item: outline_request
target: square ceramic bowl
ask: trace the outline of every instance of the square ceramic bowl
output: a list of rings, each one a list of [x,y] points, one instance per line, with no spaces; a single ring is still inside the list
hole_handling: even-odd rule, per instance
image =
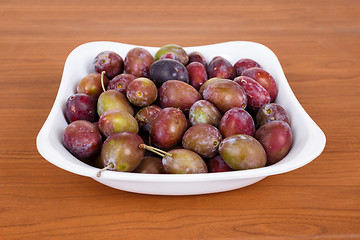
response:
[[[293,93],[288,83],[281,66],[275,54],[268,48],[258,43],[241,41],[228,42],[210,45],[183,48],[188,52],[197,51],[202,53],[208,62],[215,56],[223,56],[233,64],[241,58],[249,58],[255,60],[274,77],[278,87],[278,96],[276,101],[286,109],[292,121],[293,145],[287,156],[279,162],[273,165],[256,169],[218,173],[190,174],[147,174],[106,171],[102,173],[101,177],[96,176],[99,169],[88,165],[77,159],[64,148],[62,141],[63,132],[67,125],[63,112],[64,106],[68,97],[75,92],[77,82],[86,75],[94,71],[92,63],[96,55],[102,51],[109,50],[116,52],[124,58],[130,49],[138,46],[107,41],[86,43],[79,46],[71,52],[66,61],[60,86],[54,103],[50,113],[39,133],[36,142],[39,153],[47,160],[60,168],[73,173],[91,178],[107,186],[126,191],[146,194],[169,195],[188,195],[214,193],[241,188],[257,182],[268,176],[288,172],[304,166],[320,155],[325,146],[326,138],[322,131],[304,110]],[[159,48],[142,46],[154,55]]]

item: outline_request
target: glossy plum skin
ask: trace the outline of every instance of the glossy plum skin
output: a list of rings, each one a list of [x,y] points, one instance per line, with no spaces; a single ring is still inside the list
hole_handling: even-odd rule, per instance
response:
[[[226,163],[222,158],[220,155],[218,155],[212,158],[207,160],[207,165],[209,174],[210,173],[219,172],[223,172],[232,171],[233,169],[229,167]]]
[[[186,149],[174,149],[168,152],[171,156],[166,155],[162,158],[162,162],[165,173],[174,174],[188,174],[203,173],[207,173],[208,171],[207,166],[203,159],[196,153],[190,150]]]
[[[92,123],[88,121],[84,120],[77,120],[70,123],[65,129],[63,136],[63,143],[66,149],[70,151],[73,155],[79,159],[83,159],[91,157],[98,153],[100,151],[102,144],[102,138],[100,133],[96,126]]]
[[[104,142],[101,151],[101,160],[104,167],[110,166],[110,164],[114,165],[108,169],[112,170],[124,172],[130,172],[134,170],[140,163],[144,156],[145,150],[140,148],[139,145],[144,143],[141,137],[134,133],[128,132],[120,132],[110,135]]]
[[[105,51],[101,52],[95,57],[93,62],[94,68],[96,72],[100,73],[105,70],[105,75],[110,79],[111,79],[117,75],[123,73],[124,69],[124,62],[121,56],[118,54],[112,51]]]
[[[258,68],[262,68],[260,64],[257,62],[251,59],[245,58],[243,58],[239,60],[234,64],[234,67],[236,72],[236,76],[241,76],[244,71],[250,68],[256,67]]]
[[[244,109],[247,105],[247,97],[245,92],[243,88],[237,83],[231,80],[226,80],[224,81],[215,81],[210,84],[204,89],[203,94],[203,98],[208,101],[212,103],[223,113],[224,113],[233,107],[239,107]]]
[[[90,73],[80,80],[77,85],[77,93],[83,93],[95,97],[93,98],[98,98],[99,96],[103,91],[101,81],[101,74],[99,73]],[[108,86],[109,82],[108,78],[104,75],[103,80],[103,81],[105,88]]]
[[[246,70],[242,73],[242,76],[246,76],[251,78],[253,79],[262,85],[268,92],[270,96],[270,102],[274,102],[277,96],[278,92],[277,84],[276,83],[274,79],[266,70],[259,68],[254,67]]]
[[[180,62],[180,60],[176,54],[172,52],[168,52],[161,56],[159,60],[164,59],[172,59]]]
[[[116,90],[121,92],[122,93],[126,94],[126,92],[128,85],[136,78],[135,76],[131,74],[124,73],[116,76],[110,81],[107,87],[107,90]]]
[[[176,146],[180,143],[183,136],[187,128],[187,120],[183,112],[177,108],[169,107],[163,109],[154,120],[150,123],[150,134],[152,144],[162,149],[168,150]]]
[[[96,108],[96,99],[93,97],[89,95],[81,93],[77,93],[72,95],[67,99],[64,112],[66,119],[69,123],[78,120],[86,120],[91,122],[95,122],[98,120],[98,116]]]
[[[151,105],[141,109],[136,113],[135,118],[137,121],[140,129],[145,132],[148,133],[150,129],[150,125],[153,120],[155,119],[162,109],[162,108],[156,105]]]
[[[189,56],[189,60],[188,65],[193,62],[197,62],[201,63],[204,67],[206,70],[208,66],[206,59],[205,58],[200,52],[194,51],[195,52],[191,52],[188,56]]]
[[[235,70],[231,63],[229,61],[222,57],[217,57],[219,58],[214,59],[209,63],[208,68],[208,74],[209,78],[213,78],[216,77],[226,79],[233,79],[236,77]]]
[[[171,52],[175,54],[178,58],[180,62],[181,63],[185,66],[186,66],[189,60],[189,57],[187,53],[181,46],[174,44],[169,44],[164,46],[163,46],[156,52],[154,57],[155,61],[159,60],[163,55]]]
[[[144,77],[148,78],[150,76],[149,72],[151,64],[155,61],[153,57],[148,50],[145,49],[140,47],[137,47],[130,49],[126,56],[124,62],[125,72],[133,75],[138,78],[140,77]]]
[[[99,97],[97,103],[97,111],[99,116],[100,116],[105,112],[108,110],[113,109],[117,109],[124,110],[128,112],[132,115],[134,115],[134,110],[131,104],[128,100],[126,96],[120,92],[116,90],[109,90],[107,91],[102,93]]]
[[[201,63],[197,62],[192,62],[186,66],[187,72],[188,70],[189,80],[189,84],[195,88],[197,90],[199,90],[202,84],[206,82],[208,80],[207,75],[206,69],[205,68]]]
[[[162,163],[162,159],[157,157],[149,156],[145,156],[142,160],[138,167],[132,172],[137,173],[157,174],[161,174],[164,173]]]
[[[216,56],[214,57],[213,57],[210,61],[208,66],[214,62],[215,60],[220,59],[225,59],[221,56]]]
[[[139,132],[139,128],[138,124],[136,120],[131,114],[126,111],[118,109],[113,109],[106,111],[99,119],[99,129],[104,136],[107,137],[117,132],[130,132],[137,133]]]
[[[211,125],[207,124],[198,124],[189,128],[185,133],[182,139],[182,146],[186,149],[192,150],[197,153],[201,156],[205,158],[209,158],[213,157],[218,154],[218,147],[222,139],[222,136],[219,130],[215,127]]]
[[[157,87],[159,87],[165,82],[169,80],[177,80],[182,81],[186,83],[190,82],[189,81],[188,73],[185,66],[178,61],[171,59],[162,59],[153,63],[150,67],[150,79],[154,81]]]
[[[254,80],[248,77],[244,76],[239,76],[234,79],[234,81],[241,85],[246,93],[248,100],[248,107],[252,109],[253,110],[257,110],[264,105],[270,103],[270,96],[268,92],[261,84]]]
[[[235,170],[241,170],[257,168],[264,167],[266,164],[266,153],[264,149],[260,143],[253,137],[248,135],[234,135],[223,139],[219,147],[219,152],[221,156],[228,166]]]
[[[206,81],[206,82],[202,84],[198,91],[199,91],[199,92],[202,96],[204,91],[207,87],[208,86],[214,82],[224,82],[228,81],[228,79],[224,79],[218,78],[214,77],[216,78],[211,78]]]
[[[258,128],[268,122],[276,120],[281,120],[287,122],[290,126],[291,124],[290,118],[286,111],[281,105],[274,103],[270,103],[261,107],[258,111],[256,115],[256,124]]]
[[[222,116],[220,112],[213,104],[206,100],[199,100],[192,105],[189,111],[189,120],[191,124],[191,125],[202,124],[209,124],[218,127],[219,124]]]
[[[244,134],[248,135],[253,136],[255,131],[255,125],[252,117],[246,110],[239,108],[234,107],[236,108],[232,108],[225,113],[222,118],[219,125],[219,129],[224,138],[234,135],[240,134]]]
[[[153,81],[147,78],[142,77],[134,80],[129,84],[127,88],[126,95],[129,101],[134,105],[138,107],[143,107],[151,105],[157,98],[158,94],[158,91],[156,86]]]
[[[277,163],[287,155],[290,150],[292,146],[292,132],[290,127],[287,123],[283,121],[276,120],[267,123],[261,126],[255,133],[255,138],[261,143],[265,150],[267,155],[267,165],[271,165]]]
[[[184,111],[188,111],[193,104],[197,101],[202,99],[201,95],[195,88],[188,84],[184,82],[176,80],[169,80],[164,83],[159,89],[159,98],[160,104],[162,108],[171,107],[179,108]]]

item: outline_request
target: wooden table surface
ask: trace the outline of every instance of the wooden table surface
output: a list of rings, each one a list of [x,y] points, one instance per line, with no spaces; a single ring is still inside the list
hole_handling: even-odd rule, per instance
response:
[[[227,239],[360,239],[360,129],[359,125],[360,67],[360,1],[280,1],[197,1],[82,1],[78,0],[54,1],[16,1],[1,0],[0,6],[0,239]],[[245,188],[222,193],[193,196],[157,196],[137,194],[116,190],[100,184],[90,179],[67,172],[51,164],[40,156],[36,148],[35,139],[53,104],[59,85],[66,56],[81,43],[104,40],[159,47],[169,43],[176,43],[184,47],[238,40],[259,42],[273,50],[278,57],[293,91],[304,108],[326,134],[327,143],[323,153],[310,164],[289,173],[272,176]]]

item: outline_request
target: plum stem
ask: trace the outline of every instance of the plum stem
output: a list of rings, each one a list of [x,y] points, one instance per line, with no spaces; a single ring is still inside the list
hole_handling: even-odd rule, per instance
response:
[[[169,153],[160,149],[150,146],[144,144],[140,144],[139,147],[141,149],[145,149],[149,151],[153,152],[161,156],[162,157],[166,156],[164,155],[171,156],[173,155]]]
[[[104,74],[107,72],[103,71],[101,73],[101,85],[104,92],[106,91],[104,84]]]
[[[101,173],[104,171],[108,170],[110,168],[114,168],[114,164],[112,163],[111,163],[105,167],[104,168],[99,170],[96,175],[97,177],[101,177]]]

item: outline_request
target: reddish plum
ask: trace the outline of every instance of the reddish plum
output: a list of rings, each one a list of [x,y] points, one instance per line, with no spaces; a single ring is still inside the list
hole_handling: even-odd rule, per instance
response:
[[[140,77],[144,77],[148,78],[150,76],[149,72],[151,64],[155,61],[153,57],[148,50],[145,49],[140,47],[135,47],[128,51],[124,61],[125,69],[126,73],[132,74],[133,75],[138,78]]]
[[[118,54],[112,51],[105,51],[101,52],[95,57],[93,62],[95,71],[99,73],[101,73],[105,70],[105,75],[110,79],[111,79],[117,75],[123,73],[124,69],[124,62],[121,56]]]
[[[100,151],[102,144],[102,138],[100,133],[96,126],[92,123],[88,121],[84,120],[77,120],[70,123],[65,129],[63,136],[63,143],[66,149],[70,151],[73,155],[79,159],[83,159],[91,157],[98,153]]]
[[[189,84],[195,88],[197,90],[199,90],[202,84],[206,82],[208,80],[207,75],[206,69],[205,68],[201,63],[197,62],[192,62],[186,66],[187,72],[188,70],[189,80]]]
[[[205,158],[209,158],[213,157],[218,154],[218,147],[222,139],[222,136],[219,130],[215,127],[211,125],[207,124],[198,124],[189,128],[185,133],[182,139],[182,144],[185,149],[191,150],[197,153],[201,156]]]
[[[172,107],[179,108],[184,111],[188,111],[195,102],[202,99],[202,97],[196,89],[190,85],[184,82],[176,80],[169,80],[164,83],[159,89],[159,95],[160,105],[164,108],[168,107]]]
[[[224,113],[233,107],[239,107],[244,109],[247,104],[247,97],[245,92],[243,88],[237,83],[231,80],[227,80],[217,81],[211,83],[204,89],[203,94],[203,98],[208,101],[212,103],[223,113]]]
[[[209,173],[218,172],[223,172],[232,171],[232,167],[231,169],[222,158],[221,155],[218,155],[208,160],[207,161],[207,165]]]
[[[266,123],[259,128],[255,133],[255,138],[261,143],[265,150],[267,155],[267,165],[271,165],[276,163],[283,159],[287,155],[290,150],[292,146],[292,132],[290,126],[286,122],[277,120]]]
[[[135,76],[131,74],[124,73],[116,76],[110,81],[107,87],[107,90],[115,90],[119,91],[124,94],[126,94],[126,91],[129,84],[136,78]]]
[[[260,143],[253,137],[248,135],[234,135],[223,139],[219,147],[219,152],[224,161],[234,170],[242,170],[263,167],[266,165],[266,153],[264,149]]]
[[[142,77],[134,80],[129,84],[127,88],[126,95],[129,101],[134,105],[138,107],[143,107],[151,105],[156,99],[158,95],[158,91],[156,86],[153,81],[147,78]]]
[[[248,107],[255,111],[257,110],[264,105],[270,103],[270,96],[268,92],[261,84],[254,80],[248,77],[244,76],[239,76],[234,79],[234,81],[241,85],[246,93],[248,100]]]
[[[222,57],[218,57],[218,58],[212,60],[209,64],[208,68],[208,72],[209,78],[213,78],[216,77],[226,79],[233,79],[236,77],[235,70],[231,63],[229,61]]]
[[[77,93],[70,96],[67,100],[65,106],[65,116],[68,122],[72,122],[78,120],[86,120],[92,122],[93,122],[97,121],[98,117],[97,111],[96,108],[96,99],[93,97],[89,95],[81,93]]]
[[[248,135],[253,136],[255,129],[255,127],[253,119],[249,113],[243,109],[234,107],[236,108],[232,108],[225,113],[222,118],[219,125],[219,129],[224,138],[234,135],[240,134],[244,134]]]
[[[290,118],[286,111],[281,105],[274,103],[270,103],[265,105],[260,108],[256,115],[256,119],[257,127],[259,127],[263,125],[268,122],[276,120],[281,120],[286,122],[290,125],[291,125]]]
[[[260,64],[255,61],[251,59],[245,58],[243,58],[239,60],[234,64],[234,67],[236,72],[236,76],[241,76],[244,71],[248,69],[253,67],[262,68]]]
[[[99,73],[90,73],[80,80],[77,85],[77,93],[83,93],[95,97],[93,98],[98,98],[99,96],[103,91],[101,81],[101,74]],[[104,76],[103,79],[103,83],[105,87],[107,87],[109,83],[108,77]]]
[[[251,78],[260,83],[268,92],[270,96],[270,100],[271,102],[275,101],[276,98],[278,93],[278,89],[276,83],[274,79],[270,73],[263,69],[254,67],[246,70],[242,73],[242,76],[246,76]]]

